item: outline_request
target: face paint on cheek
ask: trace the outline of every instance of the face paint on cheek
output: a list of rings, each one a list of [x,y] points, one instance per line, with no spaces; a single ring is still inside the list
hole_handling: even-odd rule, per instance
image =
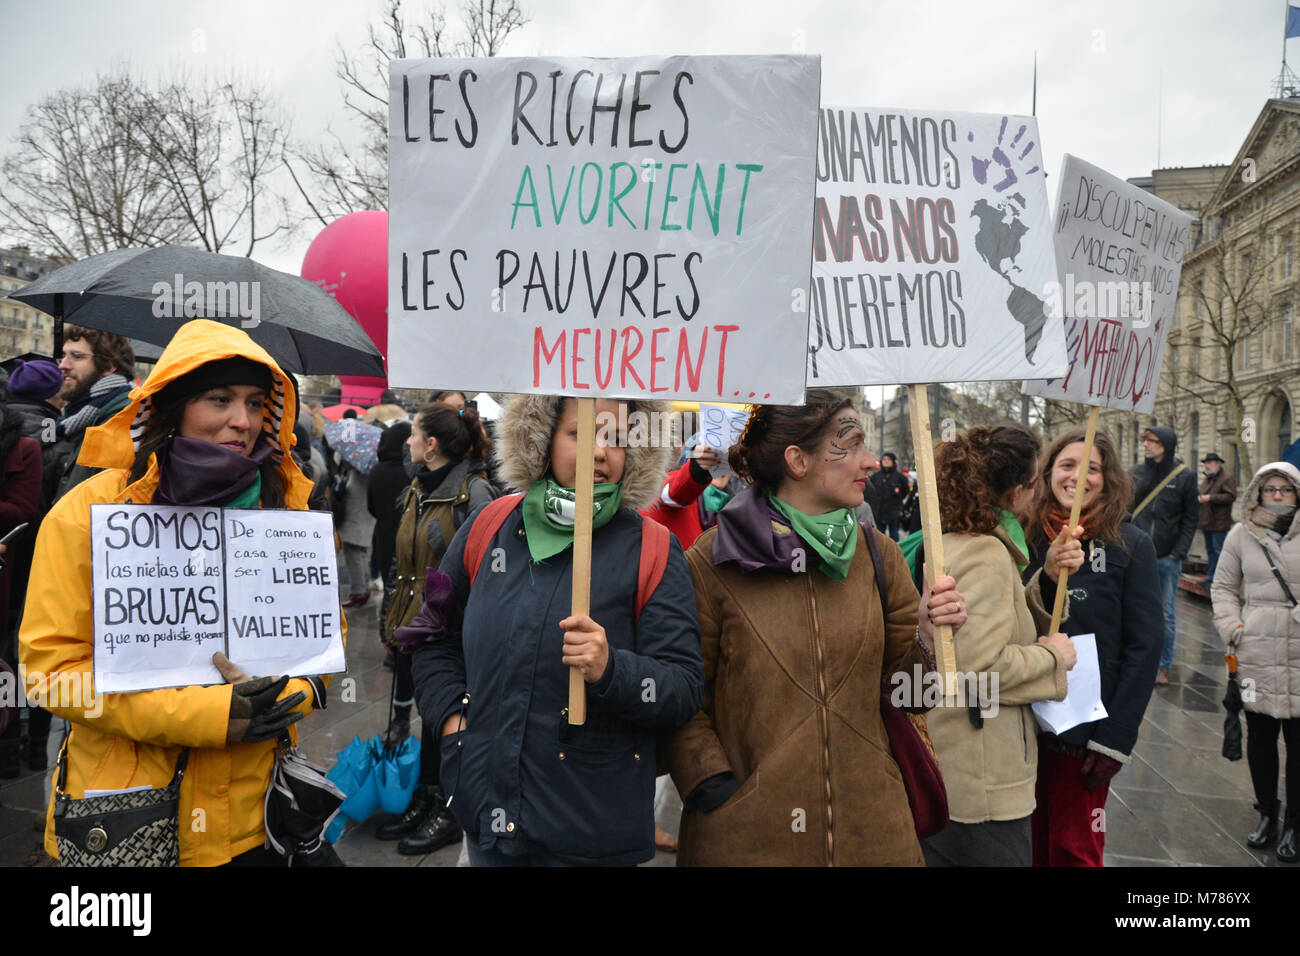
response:
[[[846,460],[848,454],[848,450],[839,446],[833,439],[830,443],[831,448],[828,453],[827,462],[833,464],[839,464]]]

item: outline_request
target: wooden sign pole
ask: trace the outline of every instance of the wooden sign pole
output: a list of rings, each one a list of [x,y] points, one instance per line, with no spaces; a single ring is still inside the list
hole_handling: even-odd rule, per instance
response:
[[[945,574],[945,565],[941,522],[938,503],[927,389],[925,385],[909,384],[908,389],[913,446],[917,471],[918,491],[921,509],[927,583],[932,587],[935,580]],[[945,697],[955,696],[957,672],[951,625],[942,625],[935,629],[934,639],[936,662]]]
[[[1078,476],[1067,529],[1067,537],[1079,523],[1098,422],[1100,406],[1091,406],[1087,421],[1084,443],[1078,466]],[[1059,629],[1064,607],[1064,602],[1068,589],[1068,571],[1061,569],[1058,573],[1058,577],[1050,625],[1049,634],[1056,633]],[[1051,494],[1050,488],[1045,492]]]
[[[575,520],[573,554],[571,615],[576,616],[590,614],[590,581],[593,523],[595,432],[595,398],[578,398],[578,429],[577,470],[575,484]],[[586,712],[586,684],[580,668],[571,667],[569,678],[568,722],[572,725],[584,724]]]

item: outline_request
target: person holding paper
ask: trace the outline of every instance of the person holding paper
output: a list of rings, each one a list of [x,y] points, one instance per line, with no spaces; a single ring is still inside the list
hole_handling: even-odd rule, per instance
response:
[[[509,400],[498,422],[495,445],[503,479],[526,494],[481,507],[460,527],[438,569],[426,577],[424,606],[397,639],[412,643],[417,702],[423,719],[441,728],[441,781],[451,798],[450,808],[463,828],[472,866],[633,865],[654,856],[653,801],[658,734],[675,731],[699,710],[703,681],[693,594],[680,543],[656,527],[665,551],[657,584],[643,593],[640,558],[649,523],[633,510],[655,500],[671,454],[667,436],[651,435],[629,444],[628,423],[667,415],[659,402],[595,400],[596,421],[618,422],[617,434],[597,426],[593,458],[594,496],[589,615],[571,615],[578,447],[578,407],[575,399],[521,394]],[[570,725],[567,707],[571,667],[579,669],[586,687],[586,723]],[[476,524],[490,517],[500,519],[472,567],[468,549]]]
[[[1059,735],[1040,731],[1036,802],[1032,823],[1035,866],[1102,866],[1106,828],[1097,825],[1098,812],[1105,807],[1111,778],[1129,761],[1149,699],[1163,643],[1163,614],[1158,601],[1159,576],[1154,547],[1148,535],[1125,517],[1132,493],[1130,480],[1107,433],[1097,431],[1087,467],[1081,516],[1073,538],[1065,532],[1080,477],[1085,429],[1077,426],[1056,437],[1042,458],[1029,519],[1030,562],[1027,574],[1037,574],[1045,606],[1053,605],[1061,570],[1067,571],[1071,611],[1062,628],[1071,635],[1095,634],[1105,719],[1077,725]]]
[[[858,523],[854,509],[861,504],[874,457],[867,449],[859,411],[845,392],[811,388],[804,406],[756,406],[728,459],[734,473],[754,483],[740,491],[686,555],[695,585],[707,684],[701,711],[672,738],[668,757],[674,781],[685,798],[679,841],[679,865],[921,865],[922,857],[905,785],[895,761],[881,708],[882,679],[901,672],[909,678],[934,670],[932,625],[965,622],[964,599],[947,577],[920,603],[929,610],[918,622],[918,596],[897,545],[887,535]],[[880,595],[868,534],[873,535],[883,562],[887,594]],[[915,687],[914,709],[923,709],[922,687]]]
[[[1295,520],[1300,497],[1300,470],[1283,461],[1264,465],[1253,478],[1243,497],[1243,520],[1232,528],[1225,541],[1212,589],[1215,627],[1236,659],[1246,719],[1248,762],[1260,820],[1246,842],[1253,849],[1267,849],[1277,840],[1276,856],[1280,862],[1293,863],[1297,860],[1296,828],[1300,820],[1300,606],[1300,521]],[[1278,734],[1286,741],[1286,794],[1285,816],[1278,796]]]
[[[182,747],[190,750],[180,793],[180,862],[182,866],[270,865],[279,859],[264,848],[264,797],[275,764],[276,736],[313,708],[326,706],[323,678],[247,678],[219,654],[217,664],[233,683],[95,695],[92,678],[93,649],[91,504],[112,502],[180,505],[306,509],[312,486],[289,454],[296,413],[296,395],[276,362],[242,330],[210,320],[193,320],[180,327],[146,381],[131,392],[129,404],[103,425],[87,429],[79,463],[105,469],[72,489],[51,509],[39,532],[20,641],[21,659],[36,692],[51,701],[49,709],[73,723],[66,747],[68,794],[76,800],[87,790],[110,791],[144,787],[162,788],[171,780]],[[45,834],[45,851],[56,857],[52,799]]]
[[[937,446],[936,479],[947,571],[961,581],[970,606],[969,622],[954,641],[961,706],[938,706],[928,714],[930,732],[948,792],[950,823],[946,829],[922,842],[927,865],[994,866],[1028,866],[1032,862],[1030,816],[1034,808],[1037,767],[1036,731],[1030,703],[1065,698],[1068,670],[1075,664],[1075,649],[1063,632],[1041,637],[1051,621],[1036,578],[1022,585],[1028,550],[1023,529],[1016,515],[1028,506],[1037,477],[1038,440],[1026,427],[1009,423],[990,427],[976,426]]]

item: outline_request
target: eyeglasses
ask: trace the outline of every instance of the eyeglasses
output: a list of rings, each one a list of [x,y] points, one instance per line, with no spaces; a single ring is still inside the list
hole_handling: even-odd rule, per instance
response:
[[[62,358],[67,361],[76,362],[83,361],[91,357],[92,353],[72,350],[64,350]]]
[[[1296,493],[1293,486],[1288,485],[1286,486],[1264,486],[1261,490],[1262,494],[1275,495],[1281,495],[1289,493]]]

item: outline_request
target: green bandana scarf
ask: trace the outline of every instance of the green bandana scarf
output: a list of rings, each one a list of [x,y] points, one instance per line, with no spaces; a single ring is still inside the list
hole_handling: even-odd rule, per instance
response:
[[[731,495],[727,490],[715,487],[711,484],[704,489],[702,496],[703,505],[706,511],[717,512],[721,510],[730,499]]]
[[[260,507],[261,477],[260,472],[255,472],[253,480],[248,487],[238,493],[223,506],[227,508],[244,509],[256,509]]]
[[[562,552],[573,543],[576,503],[575,489],[561,486],[549,474],[542,480],[534,483],[523,499],[523,520],[530,554],[534,562],[540,562]],[[601,528],[610,521],[621,505],[621,486],[617,483],[599,483],[594,486],[593,517],[593,531]]]
[[[820,571],[836,581],[845,579],[856,548],[857,536],[857,523],[853,510],[846,508],[815,516],[807,515],[777,498],[773,493],[767,492],[767,498],[772,507],[788,521],[795,532],[821,556]]]
[[[999,509],[998,515],[999,519],[999,525],[1015,545],[1020,549],[1021,553],[1027,556],[1029,553],[1025,533],[1017,517],[1011,512],[1005,509]],[[1017,564],[1018,571],[1023,574],[1028,564]]]

